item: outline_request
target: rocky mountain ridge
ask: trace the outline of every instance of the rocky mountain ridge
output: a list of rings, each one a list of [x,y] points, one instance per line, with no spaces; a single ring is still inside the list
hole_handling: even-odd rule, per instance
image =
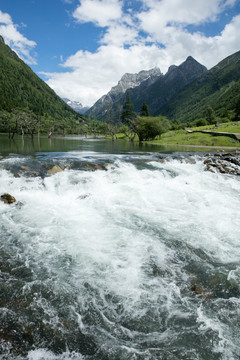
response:
[[[113,87],[107,94],[102,96],[86,113],[86,115],[101,120],[106,120],[113,105],[116,111],[118,106],[116,104],[120,101],[127,90],[132,89],[139,86],[144,82],[148,83],[149,85],[156,81],[157,78],[163,76],[159,68],[155,67],[155,68],[148,70],[143,70],[138,73],[133,74],[127,73],[122,76],[117,85]]]
[[[179,91],[166,103],[157,107],[154,114],[161,114],[166,116],[170,119],[176,119],[181,122],[190,122],[198,118],[204,117],[206,105],[211,106],[215,112],[217,116],[224,117],[228,117],[232,111],[236,111],[240,98],[240,50],[222,60],[195,80],[186,85]]]
[[[154,81],[157,77],[162,75],[160,69],[156,67],[148,71],[144,70],[140,71],[139,73],[133,74],[128,73],[124,74],[116,86],[113,87],[109,93],[112,95],[114,94],[115,95],[121,93],[125,93],[128,89],[137,87],[138,86],[144,81],[151,79]]]
[[[110,110],[114,115],[114,119],[117,119],[119,111],[118,110],[123,104],[125,100],[125,94],[127,90],[129,91],[135,111],[139,112],[143,103],[147,103],[151,114],[155,113],[157,108],[164,105],[179,91],[186,85],[193,81],[202,75],[207,69],[190,56],[179,66],[174,65],[170,66],[166,74],[164,76],[157,67],[148,72],[144,71],[137,74],[125,74],[119,82],[117,86],[113,87],[110,92],[101,98],[90,108],[86,114],[99,120],[106,121],[110,115]],[[133,78],[135,86],[130,86]]]

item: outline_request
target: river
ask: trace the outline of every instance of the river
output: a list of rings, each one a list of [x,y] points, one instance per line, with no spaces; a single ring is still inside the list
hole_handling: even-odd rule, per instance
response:
[[[6,136],[0,136],[0,194],[9,193],[18,201],[10,205],[0,202],[0,223],[1,259],[0,360],[213,360],[236,360],[240,358],[240,176],[206,172],[203,152],[185,152],[181,149],[133,146],[125,142],[114,143],[101,139],[83,139],[75,137],[64,139],[41,139],[33,142],[19,138],[10,143]],[[50,176],[52,167],[58,168],[56,174]]]

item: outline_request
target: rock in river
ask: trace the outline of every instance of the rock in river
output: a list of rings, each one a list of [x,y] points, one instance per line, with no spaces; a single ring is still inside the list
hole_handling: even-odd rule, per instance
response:
[[[56,165],[54,166],[46,172],[50,175],[53,175],[59,172],[61,172],[64,170],[59,167],[61,166]]]
[[[205,170],[208,171],[215,173],[227,174],[236,175],[240,176],[240,157],[238,153],[233,154],[223,153],[218,153],[211,155],[207,155],[207,157],[204,161],[205,166]]]
[[[14,197],[8,193],[3,193],[5,194],[1,195],[1,201],[2,201],[7,204],[15,203],[16,201],[15,197]]]

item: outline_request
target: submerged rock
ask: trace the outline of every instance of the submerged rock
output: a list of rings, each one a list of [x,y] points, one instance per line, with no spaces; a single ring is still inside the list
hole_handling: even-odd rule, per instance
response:
[[[8,193],[3,193],[5,194],[1,195],[1,201],[2,201],[7,204],[11,204],[16,202],[16,201],[15,197],[14,197]]]
[[[81,195],[76,199],[83,200],[89,197],[91,195],[89,194],[84,194],[82,195]]]
[[[19,167],[21,168],[21,169],[28,172],[30,171],[30,167],[28,166],[23,165]]]
[[[102,167],[98,166],[100,165],[95,165],[94,168],[94,170],[103,170]]]
[[[215,173],[217,172],[212,166],[208,166],[207,165],[206,170],[210,172]]]
[[[199,281],[197,277],[193,277],[195,278],[192,278],[190,289],[196,296],[205,300],[213,297],[214,295],[212,291],[206,288],[201,284],[197,281]]]
[[[85,164],[84,167],[84,169],[92,171],[96,170],[94,166],[89,164]]]
[[[202,286],[198,284],[192,284],[190,288],[190,290],[196,294],[196,296],[197,296],[203,299],[208,299],[213,297],[214,296],[212,291],[210,291]]]
[[[50,175],[54,175],[59,172],[61,172],[64,170],[61,168],[59,167],[61,166],[55,165],[54,166],[46,172]]]

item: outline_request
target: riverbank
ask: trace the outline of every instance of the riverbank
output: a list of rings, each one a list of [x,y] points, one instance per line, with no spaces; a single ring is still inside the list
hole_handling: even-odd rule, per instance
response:
[[[184,147],[216,149],[228,149],[226,150],[235,149],[240,149],[240,122],[230,122],[217,125],[210,125],[198,127],[182,129],[178,130],[171,130],[157,137],[153,140],[149,141],[143,141],[144,144],[154,145]],[[116,139],[127,139],[127,137],[122,133],[116,134]],[[138,138],[136,135],[135,142],[138,142]]]
[[[171,131],[162,134],[161,138],[151,141],[147,142],[155,145],[176,145],[193,146],[202,147],[223,148],[240,148],[240,141],[236,139],[232,138],[228,136],[223,136],[213,135],[210,133],[194,132],[190,133],[185,130],[177,130]]]

